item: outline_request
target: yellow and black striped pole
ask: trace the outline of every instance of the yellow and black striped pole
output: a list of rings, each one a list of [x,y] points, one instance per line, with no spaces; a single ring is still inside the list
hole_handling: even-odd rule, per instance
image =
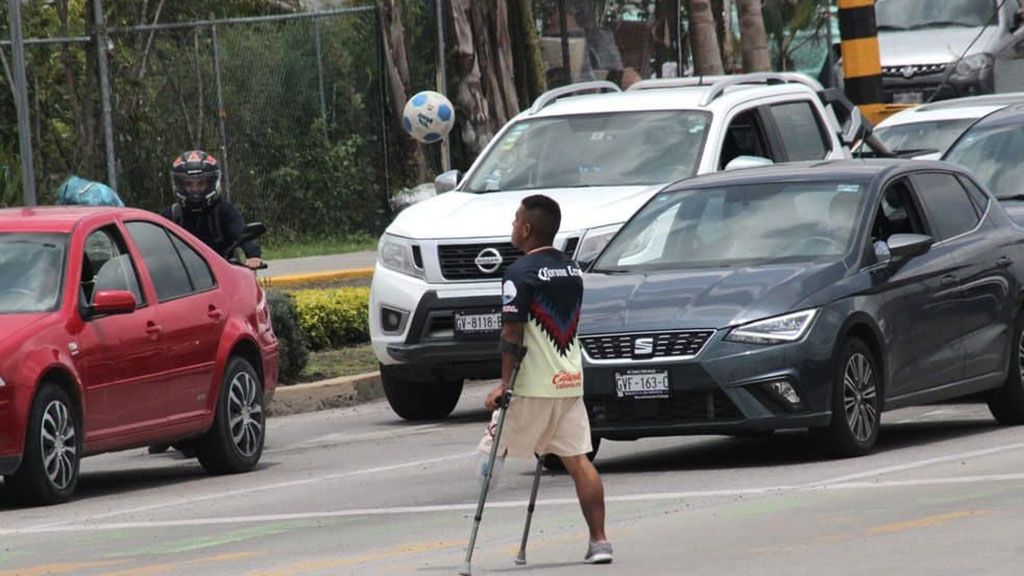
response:
[[[875,124],[891,113],[884,104],[882,84],[882,73],[877,35],[874,0],[837,0],[844,82],[844,90],[847,96],[861,111],[864,117]]]

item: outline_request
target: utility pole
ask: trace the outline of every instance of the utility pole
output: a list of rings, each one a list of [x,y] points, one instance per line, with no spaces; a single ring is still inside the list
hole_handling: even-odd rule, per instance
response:
[[[444,26],[444,16],[443,5],[445,0],[435,0],[436,11],[437,47],[437,62],[436,67],[437,71],[436,84],[438,92],[443,95],[447,95],[446,61],[446,52]],[[448,172],[451,168],[450,145],[447,137],[440,142],[441,150],[441,172]]]
[[[16,100],[20,154],[22,169],[22,181],[25,206],[36,206],[36,195],[29,115],[29,104],[27,94],[27,83],[25,71],[25,59],[20,8],[21,0],[9,0],[9,19],[11,31],[14,89]]]
[[[114,148],[111,97],[109,82],[107,51],[108,39],[102,5],[102,0],[93,0],[94,18],[96,29],[97,52],[102,104],[102,117],[104,129],[105,151],[108,183],[112,189],[117,189],[116,161]]]

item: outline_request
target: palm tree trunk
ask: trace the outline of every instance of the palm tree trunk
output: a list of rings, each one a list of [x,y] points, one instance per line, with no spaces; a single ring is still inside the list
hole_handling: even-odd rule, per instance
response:
[[[688,0],[688,6],[689,32],[693,54],[695,75],[719,75],[724,73],[715,24],[714,17],[709,0]]]
[[[771,71],[770,53],[767,44],[767,38],[762,11],[761,0],[737,0],[741,34],[743,67],[746,72],[754,72]]]

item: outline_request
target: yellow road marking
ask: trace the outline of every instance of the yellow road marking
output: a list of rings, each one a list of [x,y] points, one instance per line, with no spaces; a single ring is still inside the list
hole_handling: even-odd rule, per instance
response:
[[[174,572],[180,572],[184,566],[196,565],[237,560],[263,556],[267,554],[266,552],[241,552],[235,553],[223,554],[186,561],[151,565],[102,574],[101,576],[141,576]]]
[[[842,533],[817,537],[809,542],[778,546],[758,547],[750,550],[756,553],[766,552],[771,553],[796,551],[807,548],[815,544],[839,542],[859,536],[870,536],[896,533],[911,530],[937,527],[948,521],[963,518],[982,516],[991,512],[983,510],[967,510],[938,515],[925,517],[912,520],[885,524],[866,528],[856,533]]]
[[[124,563],[124,561],[104,561],[102,562],[60,563],[40,565],[0,572],[0,576],[37,576],[67,574],[98,567],[110,566]]]
[[[390,551],[356,557],[352,557],[330,560],[309,560],[267,571],[253,573],[249,576],[290,576],[324,569],[345,567],[365,563],[433,551],[466,546],[468,541],[440,541],[436,542],[422,543],[404,545]]]
[[[975,510],[973,511],[959,511],[946,514],[927,517],[909,521],[892,523],[867,529],[865,533],[873,535],[878,534],[894,533],[908,530],[924,528],[929,528],[941,525],[948,520],[986,515],[989,512],[982,510]]]

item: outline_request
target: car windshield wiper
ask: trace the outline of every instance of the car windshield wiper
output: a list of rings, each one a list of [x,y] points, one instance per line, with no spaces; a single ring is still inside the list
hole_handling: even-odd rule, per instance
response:
[[[939,152],[939,149],[929,148],[912,148],[910,149],[895,149],[891,150],[896,157],[900,157],[902,158]]]
[[[890,25],[879,25],[875,28],[879,31],[896,30],[907,30],[907,28],[902,26]]]
[[[1024,201],[1024,193],[1020,194],[1017,194],[1005,196],[997,196],[996,199],[1000,201],[1004,201],[1008,200],[1013,201]]]
[[[947,21],[934,21],[911,26],[907,29],[920,29],[940,27],[947,27],[951,26],[960,27],[980,27],[980,24],[976,25],[959,21],[954,21],[951,20]]]

